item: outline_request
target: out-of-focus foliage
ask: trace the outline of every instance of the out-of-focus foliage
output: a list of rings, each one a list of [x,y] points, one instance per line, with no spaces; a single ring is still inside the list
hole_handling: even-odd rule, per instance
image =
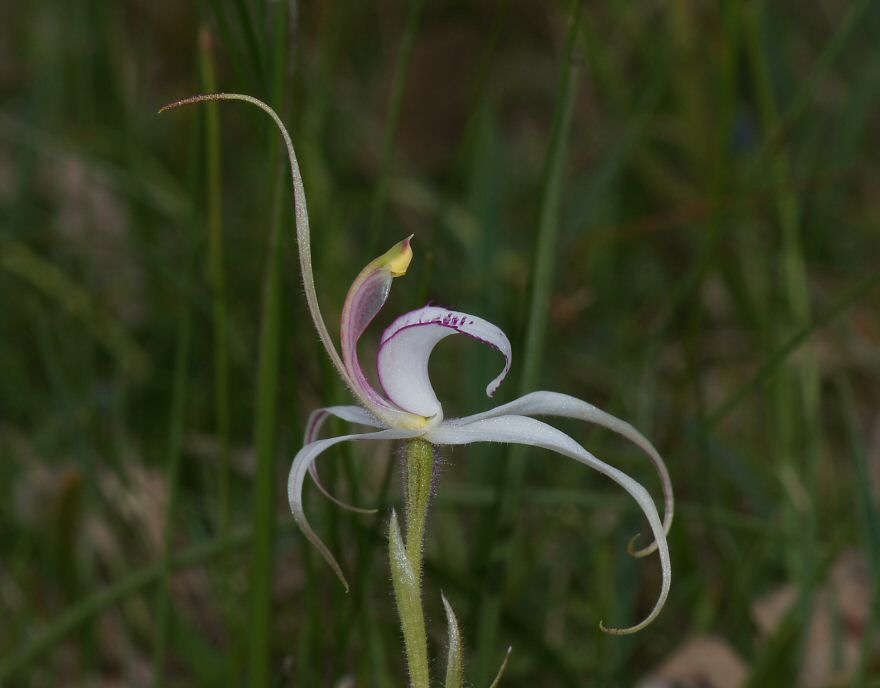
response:
[[[431,299],[488,318],[513,335],[514,372],[501,401],[515,392],[530,297],[545,162],[559,94],[568,3],[403,1],[375,3],[54,0],[5,6],[0,37],[0,673],[5,685],[242,685],[261,651],[276,686],[398,686],[405,677],[384,549],[388,510],[398,497],[392,450],[335,450],[321,463],[324,480],[346,498],[383,507],[375,518],[346,514],[311,491],[309,516],[343,563],[354,586],[348,595],[290,525],[283,488],[308,412],[322,401],[348,402],[317,345],[298,285],[291,198],[276,133],[265,118],[236,105],[185,110],[157,116],[161,104],[210,88],[250,93],[275,104],[292,130],[308,192],[319,296],[332,327],[351,279],[372,256],[413,232],[416,258],[379,321]],[[660,578],[656,560],[629,558],[625,544],[643,525],[635,508],[608,482],[546,453],[530,451],[516,530],[496,528],[498,491],[506,465],[504,447],[464,447],[445,455],[427,542],[426,602],[436,657],[444,652],[442,589],[458,611],[469,676],[487,686],[509,644],[515,647],[502,686],[634,685],[656,670],[662,682],[700,673],[715,685],[832,685],[878,678],[880,539],[880,287],[880,170],[878,8],[874,2],[587,2],[581,15],[573,125],[567,139],[541,387],[575,394],[630,420],[654,441],[669,463],[679,503],[671,538],[674,590],[659,621],[633,638],[604,637],[596,621],[626,626],[652,603]],[[457,340],[441,347],[432,372],[448,416],[488,408],[482,389],[499,363],[491,352]],[[274,543],[268,644],[253,648],[254,582],[268,571],[250,547],[257,531]],[[564,426],[598,456],[627,468],[657,493],[650,467],[624,443],[573,424]],[[256,454],[276,459],[269,489],[255,490]],[[269,326],[267,290],[280,296],[277,329]],[[260,514],[277,514],[277,532],[259,531]],[[510,548],[509,566],[496,574],[497,548]],[[279,265],[276,293],[268,266]]]

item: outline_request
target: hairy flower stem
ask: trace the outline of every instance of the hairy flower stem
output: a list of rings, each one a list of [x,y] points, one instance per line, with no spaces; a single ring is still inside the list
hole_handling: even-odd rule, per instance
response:
[[[427,688],[429,684],[429,669],[427,651],[427,641],[421,595],[421,583],[423,548],[427,512],[431,497],[434,466],[434,448],[424,440],[412,439],[404,445],[405,500],[406,518],[406,541],[402,540],[396,514],[392,513],[390,528],[389,549],[393,588],[403,634],[411,688]]]
[[[423,548],[428,507],[431,499],[434,468],[434,449],[431,444],[421,439],[409,440],[406,446],[404,467],[406,479],[406,553],[420,583],[421,579]]]

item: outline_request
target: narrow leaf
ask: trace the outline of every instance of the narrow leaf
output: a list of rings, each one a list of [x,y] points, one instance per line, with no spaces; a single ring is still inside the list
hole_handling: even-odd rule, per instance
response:
[[[447,619],[448,629],[448,651],[447,666],[445,684],[445,688],[462,688],[463,684],[463,665],[461,639],[458,623],[453,610],[445,595],[441,593],[441,597]]]
[[[393,588],[401,623],[410,679],[410,687],[416,688],[429,686],[429,670],[425,627],[421,604],[419,579],[411,564],[401,535],[396,512],[392,511],[389,536],[389,555]]]
[[[497,688],[499,685],[502,678],[506,671],[512,650],[512,646],[509,646],[508,648],[501,666],[495,678],[489,688]]]

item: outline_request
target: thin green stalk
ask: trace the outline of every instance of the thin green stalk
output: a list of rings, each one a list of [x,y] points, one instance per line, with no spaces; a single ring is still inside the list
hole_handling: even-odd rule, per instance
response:
[[[389,542],[389,555],[394,593],[402,628],[411,688],[428,688],[430,679],[425,626],[421,592],[423,548],[428,507],[431,499],[434,465],[434,450],[432,445],[420,439],[407,441],[404,450],[404,460],[406,515],[406,540],[404,544],[401,536],[396,513],[392,513]]]
[[[169,449],[167,475],[169,494],[165,514],[165,555],[161,564],[161,575],[156,604],[157,613],[154,655],[155,685],[159,686],[163,685],[170,616],[170,585],[175,529],[175,515],[179,501],[180,483],[180,470],[185,411],[190,343],[190,308],[188,299],[181,299],[179,308],[178,325],[169,431]]]
[[[253,520],[254,530],[251,576],[250,686],[268,686],[271,682],[273,588],[275,529],[276,446],[280,339],[281,333],[282,194],[284,175],[282,167],[278,164],[280,145],[273,131],[268,146],[274,184],[262,307],[262,330],[260,335],[255,426],[256,468]],[[286,43],[286,3],[277,3],[275,18],[275,30],[272,37],[273,55],[284,54]],[[278,111],[283,111],[283,90],[285,67],[283,61],[276,61],[272,84],[273,103]]]
[[[220,464],[218,489],[220,510],[219,524],[221,536],[229,533],[230,523],[230,406],[228,336],[228,314],[226,280],[224,261],[224,242],[222,212],[222,170],[218,106],[216,102],[207,102],[206,106],[205,125],[205,163],[207,174],[206,200],[208,233],[208,272],[212,296],[212,302],[215,387],[214,391],[216,432],[220,445]],[[200,65],[202,85],[206,92],[213,92],[216,88],[214,57],[211,34],[204,28],[200,34]]]
[[[383,140],[380,166],[375,191],[372,198],[369,219],[369,255],[375,255],[379,241],[379,236],[388,190],[389,177],[409,68],[420,21],[423,0],[410,0],[407,21],[394,74],[391,97]]]
[[[277,410],[277,391],[280,366],[279,355],[281,299],[281,183],[283,178],[279,167],[277,170],[263,289],[262,320],[259,349],[257,389],[255,412],[255,431],[256,465],[253,522],[254,538],[250,576],[251,585],[250,666],[251,686],[270,685],[271,640],[275,526],[275,469]]]
[[[526,330],[523,369],[519,387],[522,394],[532,390],[538,380],[547,326],[547,314],[552,290],[559,222],[559,212],[565,151],[569,136],[580,68],[573,56],[579,30],[582,0],[574,0],[558,88],[553,127],[544,170],[537,241],[533,271],[531,301]],[[479,612],[477,685],[487,685],[492,675],[490,660],[495,646],[500,617],[502,584],[512,554],[515,517],[521,499],[526,453],[520,445],[510,449],[498,487],[498,499],[492,544]]]
[[[427,513],[432,494],[434,455],[433,445],[421,440],[413,440],[407,445],[404,470],[406,477],[406,551],[412,568],[421,581],[421,573]]]
[[[175,519],[180,498],[181,466],[187,395],[191,333],[192,306],[191,293],[194,267],[190,233],[183,232],[182,237],[182,278],[178,283],[178,314],[168,431],[168,450],[166,472],[166,479],[169,491],[164,516],[164,551],[160,566],[159,584],[156,596],[156,619],[153,662],[155,674],[154,685],[163,685],[171,619],[171,578],[176,526]],[[189,157],[191,178],[196,178],[196,138],[192,137]]]
[[[217,102],[210,102],[206,104],[205,123],[205,141],[206,195],[208,242],[208,277],[211,290],[213,330],[215,427],[220,449],[217,485],[218,501],[218,529],[221,540],[229,537],[231,529],[231,510],[230,487],[231,472],[229,360],[228,345],[228,300],[226,284],[224,237],[222,214],[222,166],[219,123],[219,108]],[[199,62],[201,83],[205,92],[214,92],[216,88],[215,56],[212,35],[204,26],[199,35]],[[232,561],[226,560],[220,563],[222,574],[220,583],[223,612],[230,632],[234,624],[234,611],[230,582]],[[230,685],[236,680],[238,653],[229,652],[227,658]]]
[[[223,39],[222,43],[229,54],[229,59],[238,81],[243,83],[247,82],[244,72],[244,58],[235,38],[233,35],[231,25],[225,11],[223,3],[219,0],[206,0],[210,5],[217,23],[217,26]]]
[[[249,9],[249,4],[244,0],[235,0],[233,3],[237,16],[237,23],[241,27],[246,47],[254,66],[254,72],[265,89],[268,85],[268,80],[266,67],[264,58],[260,48],[260,42],[257,36],[256,30]]]
[[[784,514],[793,536],[801,546],[790,549],[788,565],[794,574],[806,576],[813,567],[819,535],[822,446],[821,391],[818,362],[814,351],[806,350],[799,361],[786,366],[774,379],[771,388],[775,452],[779,457],[782,471],[802,478],[808,497],[800,503],[788,499]],[[774,290],[767,296],[773,305],[774,325],[801,327],[809,325],[811,307],[807,274],[801,234],[803,230],[799,200],[791,185],[791,162],[786,146],[766,143],[767,159],[762,166],[773,182],[776,217],[781,241],[781,268],[779,288],[784,299],[775,299]],[[765,36],[765,3],[759,1],[742,10],[745,33],[746,56],[755,88],[758,107],[766,140],[782,127],[774,89]],[[773,327],[774,347],[783,330]],[[773,264],[769,274],[774,277],[777,269]]]

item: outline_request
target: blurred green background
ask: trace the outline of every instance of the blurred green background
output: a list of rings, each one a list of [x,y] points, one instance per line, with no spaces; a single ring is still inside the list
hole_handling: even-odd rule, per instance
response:
[[[667,460],[679,501],[671,536],[674,587],[660,619],[635,637],[606,637],[597,622],[626,626],[650,609],[659,586],[658,561],[627,556],[628,538],[645,527],[639,510],[613,483],[553,454],[477,444],[445,452],[427,542],[426,604],[437,667],[446,652],[441,589],[460,615],[473,685],[488,686],[509,644],[514,648],[502,686],[629,686],[650,679],[665,687],[698,675],[708,686],[879,685],[880,563],[880,295],[879,5],[871,2],[449,2],[336,3],[228,0],[129,2],[6,3],[0,45],[0,683],[10,686],[401,686],[405,673],[384,548],[388,510],[400,500],[393,447],[339,447],[321,460],[323,478],[340,496],[383,511],[369,518],[343,512],[307,487],[307,512],[353,582],[348,595],[292,524],[283,486],[310,410],[350,400],[317,343],[299,283],[289,178],[277,132],[261,112],[236,102],[156,114],[161,104],[210,89],[249,93],[275,105],[292,131],[308,193],[318,294],[334,333],[347,287],[363,264],[412,232],[416,258],[361,348],[371,362],[379,332],[395,315],[433,299],[501,325],[514,343],[514,366],[499,401],[531,388],[571,393],[634,422]],[[482,390],[502,362],[496,354],[460,337],[439,346],[431,372],[448,417],[491,407]],[[633,474],[659,499],[657,478],[638,451],[606,433],[566,422],[559,424],[597,455]]]

